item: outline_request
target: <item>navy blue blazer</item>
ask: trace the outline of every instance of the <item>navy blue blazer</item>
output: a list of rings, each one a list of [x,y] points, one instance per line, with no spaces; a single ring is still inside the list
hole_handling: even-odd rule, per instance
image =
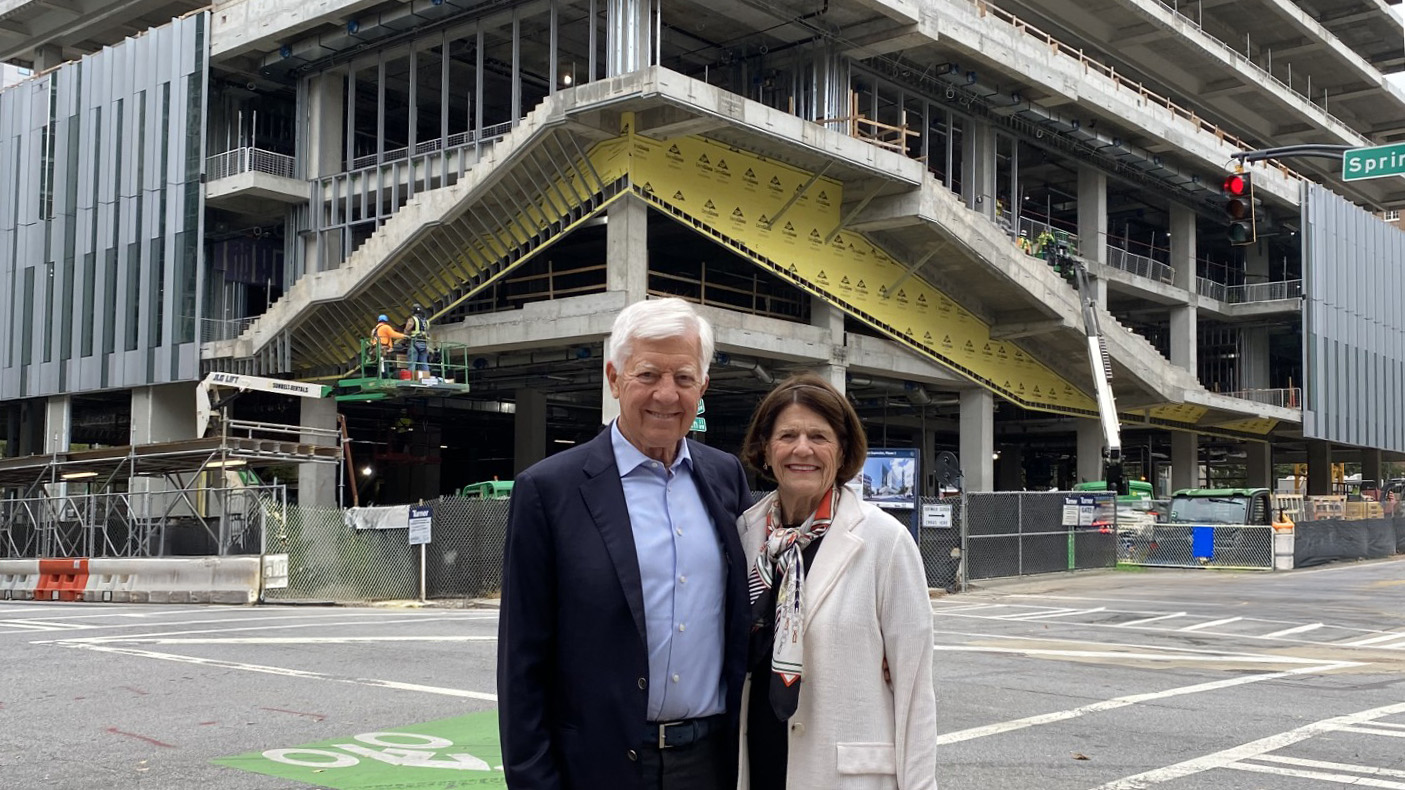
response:
[[[607,429],[590,441],[537,463],[516,477],[510,504],[504,559],[498,650],[499,729],[508,787],[535,790],[639,790],[643,785],[636,754],[646,735],[648,659],[641,577],[625,498],[611,443],[611,432]],[[732,455],[688,440],[698,487],[724,550],[726,581],[724,676],[731,737],[735,741],[749,630],[745,561],[735,521],[752,503],[742,464]]]

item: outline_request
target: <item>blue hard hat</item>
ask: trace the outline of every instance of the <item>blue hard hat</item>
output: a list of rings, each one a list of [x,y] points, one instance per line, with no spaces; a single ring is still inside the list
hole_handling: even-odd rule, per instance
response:
[[[388,322],[388,316],[384,314],[378,315],[378,322]]]

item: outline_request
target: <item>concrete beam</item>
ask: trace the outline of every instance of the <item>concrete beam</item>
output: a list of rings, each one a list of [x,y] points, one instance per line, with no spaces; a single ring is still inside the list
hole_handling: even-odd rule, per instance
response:
[[[1076,329],[1070,322],[1061,318],[1044,320],[1003,322],[995,324],[990,327],[990,336],[992,340],[1009,340],[1052,333],[1058,331]]]

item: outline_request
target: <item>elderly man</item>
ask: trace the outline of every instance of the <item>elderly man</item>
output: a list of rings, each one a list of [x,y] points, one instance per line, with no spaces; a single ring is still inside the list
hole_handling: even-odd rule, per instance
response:
[[[507,531],[498,650],[499,723],[507,786],[527,790],[718,790],[736,787],[738,715],[749,627],[745,568],[735,522],[752,500],[739,460],[686,438],[705,388],[714,344],[711,326],[681,299],[662,299],[631,304],[616,318],[605,372],[612,394],[620,403],[620,417],[593,440],[539,462],[516,477]]]

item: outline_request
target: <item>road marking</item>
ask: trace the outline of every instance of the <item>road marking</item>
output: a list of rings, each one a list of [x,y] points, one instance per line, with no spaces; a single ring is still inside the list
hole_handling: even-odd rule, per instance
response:
[[[1170,614],[1155,616],[1123,623],[1113,624],[1117,627],[1132,627],[1162,620],[1176,618],[1186,616],[1188,613],[1183,611]]]
[[[1129,695],[1074,708],[938,735],[937,745],[945,745],[1009,732],[1030,727],[1064,721],[1092,714],[1164,699],[1305,674],[1311,674],[1362,665],[1355,662],[1332,662],[1278,672],[1239,677],[1148,693]],[[1119,785],[1113,784],[1095,790],[1129,790],[1146,786],[1138,784]],[[1405,711],[1405,705],[1393,706]]]
[[[1160,653],[1136,653],[1116,651],[1102,651],[1042,648],[1031,648],[953,645],[936,644],[933,649],[940,652],[1008,653],[1026,655],[1044,655],[1074,658],[1110,658],[1128,660],[1227,663],[1295,664],[1318,666],[1324,665],[1321,659],[1290,656],[1263,656],[1248,654],[1193,655]]]
[[[1282,637],[1314,630],[1322,627],[1325,625],[1319,622],[1290,628],[1264,635],[1261,638],[1269,639]]]
[[[387,642],[497,642],[497,636],[479,636],[455,635],[453,636],[359,636],[337,637],[248,637],[224,639],[211,637],[203,638],[153,638],[131,637],[118,640],[104,640],[105,644],[117,641],[131,643],[147,643],[163,645],[250,645],[337,644]]]
[[[1381,779],[1376,779],[1349,774],[1286,768],[1282,767],[1259,765],[1251,763],[1235,763],[1224,767],[1242,771],[1332,782],[1338,784],[1348,784],[1355,787],[1364,787],[1387,788],[1391,790],[1405,790],[1405,783]]]
[[[1048,618],[1090,614],[1106,611],[1105,607],[1099,607],[1091,609],[1069,609],[1050,612],[1007,616],[999,619],[1024,621]]]
[[[1359,726],[1355,726],[1343,728],[1343,731],[1348,732],[1393,737],[1405,738],[1405,731],[1400,731],[1385,729],[1376,729],[1374,721],[1370,727]]]
[[[1278,755],[1265,754],[1252,758],[1262,762],[1269,762],[1306,767],[1345,771],[1373,775],[1405,778],[1405,771],[1369,766],[1348,764]]]
[[[1182,632],[1187,632],[1200,630],[1235,622],[1244,619],[1241,617],[1231,617],[1198,624],[1177,629]]]
[[[1210,770],[1226,767],[1245,759],[1257,758],[1266,753],[1278,750],[1318,735],[1337,731],[1379,718],[1405,713],[1405,702],[1330,718],[1222,751],[1121,779],[1098,786],[1092,790],[1140,790],[1155,785]]]
[[[255,664],[166,653],[130,648],[118,647],[74,640],[55,642],[61,646],[93,651],[170,661],[226,669],[230,669],[297,678],[428,693],[496,702],[496,695],[482,692],[370,678],[340,677],[316,672]]]
[[[1398,632],[1392,632],[1373,637],[1356,641],[1341,643],[1336,643],[1339,645],[1357,647],[1366,646],[1399,639],[1405,636],[1405,634]]]
[[[1002,608],[1008,608],[1003,604],[976,604],[953,607],[944,607],[939,610],[934,607],[934,613],[945,614],[956,612],[968,612],[987,609]]]
[[[451,616],[426,617],[422,616],[409,616],[394,620],[385,618],[373,621],[355,622],[342,621],[309,623],[305,622],[271,626],[262,625],[234,628],[224,628],[160,632],[131,635],[118,635],[96,636],[62,640],[66,642],[79,641],[96,643],[109,642],[121,642],[170,636],[177,637],[200,634],[215,634],[257,631],[327,627],[356,626],[432,622],[437,621],[470,619]],[[161,623],[162,626],[181,625],[178,623]],[[235,622],[258,622],[255,620],[240,620]]]

